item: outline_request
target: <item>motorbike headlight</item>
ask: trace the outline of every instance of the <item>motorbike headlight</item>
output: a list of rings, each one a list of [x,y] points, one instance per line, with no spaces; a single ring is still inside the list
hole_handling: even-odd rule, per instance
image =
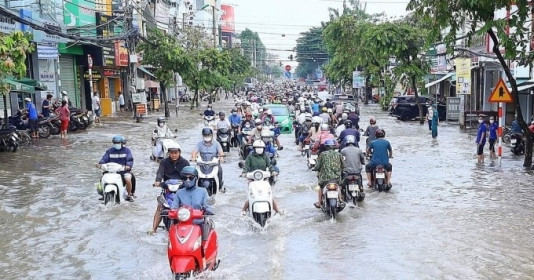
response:
[[[178,211],[178,219],[183,222],[189,220],[189,219],[191,215],[191,211],[189,209],[183,208]]]
[[[259,171],[255,172],[253,176],[255,180],[262,180],[263,178],[263,173]]]

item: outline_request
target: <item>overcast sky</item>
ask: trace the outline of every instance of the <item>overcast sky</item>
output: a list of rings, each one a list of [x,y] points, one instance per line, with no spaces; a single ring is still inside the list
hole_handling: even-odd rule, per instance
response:
[[[234,6],[236,32],[240,32],[248,28],[258,33],[268,52],[279,55],[281,59],[285,59],[292,53],[285,50],[293,49],[296,45],[296,39],[300,37],[299,33],[303,32],[314,26],[320,26],[321,21],[327,21],[329,17],[328,7],[341,9],[343,5],[343,0],[229,0],[223,0],[222,3]],[[384,12],[389,16],[401,16],[406,14],[406,6],[409,0],[366,0],[361,3],[367,3],[366,11],[370,14]]]

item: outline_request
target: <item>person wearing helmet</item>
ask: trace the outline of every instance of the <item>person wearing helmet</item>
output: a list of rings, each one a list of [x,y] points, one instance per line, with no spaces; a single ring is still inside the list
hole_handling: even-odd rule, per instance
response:
[[[250,135],[252,136],[248,139],[248,143],[251,144],[255,140],[260,140],[261,138],[261,133],[263,129],[263,122],[260,120],[262,119],[257,119],[253,122],[255,123],[255,128],[253,128]]]
[[[155,129],[153,131],[152,138],[154,147],[153,148],[153,153],[151,158],[154,159],[162,159],[164,156],[163,146],[161,140],[161,139],[168,138],[175,138],[176,136],[170,129],[166,124],[166,120],[165,117],[158,117],[157,120],[157,125]]]
[[[309,130],[309,134],[307,138],[306,137],[305,142],[312,141],[316,141],[319,135],[320,135],[321,129],[320,129],[323,119],[317,116],[313,116],[315,117],[312,117],[311,126]]]
[[[313,149],[315,150],[319,150],[319,153],[323,152],[326,148],[324,145],[325,145],[326,141],[335,139],[335,136],[331,133],[330,128],[327,123],[326,125],[324,122],[321,126],[321,130],[320,134],[316,137],[316,140],[313,145]]]
[[[174,194],[168,190],[167,186],[168,180],[181,180],[181,172],[183,168],[190,165],[188,160],[184,159],[181,155],[181,148],[179,144],[174,143],[168,147],[168,152],[169,156],[161,161],[158,168],[156,175],[155,181],[152,187],[162,187],[165,191],[165,197],[167,201],[174,199]],[[147,233],[151,235],[156,233],[158,227],[162,220],[161,215],[162,206],[159,202],[157,208],[154,214],[152,230]]]
[[[246,177],[246,173],[251,172],[257,170],[265,170],[269,169],[272,177],[277,176],[279,172],[278,168],[272,164],[271,160],[267,154],[265,153],[266,147],[265,143],[261,140],[254,140],[253,146],[254,152],[250,153],[247,157],[244,164],[241,177]],[[245,216],[249,208],[249,203],[247,199],[243,207],[241,214]],[[276,202],[273,197],[273,209],[276,213],[280,213],[278,206]]]
[[[327,112],[328,113],[330,120],[329,125],[333,127],[335,127],[337,125],[338,121],[336,116],[333,111],[333,109],[329,108],[328,107]]]
[[[327,182],[334,180],[341,184],[341,175],[344,169],[344,161],[343,157],[340,153],[335,150],[336,145],[335,140],[331,139],[327,139],[324,143],[326,150],[319,155],[318,159],[313,171],[318,171],[317,178],[318,176],[318,183],[320,187],[318,191],[318,201],[313,205],[317,208],[320,208],[321,200],[322,202],[323,189]],[[344,203],[340,201],[340,207],[344,207]]]
[[[346,113],[342,113],[341,115],[341,119],[339,119],[338,126],[344,125],[345,120],[349,119],[348,118],[348,114]]]
[[[99,169],[101,164],[105,164],[111,162],[119,164],[125,167],[124,171],[119,172],[126,183],[127,196],[126,200],[133,202],[135,189],[132,184],[132,177],[131,170],[133,166],[134,160],[133,156],[129,148],[125,147],[126,140],[123,136],[117,135],[112,138],[112,142],[113,146],[107,150],[97,165]]]
[[[356,112],[356,108],[352,108],[350,114],[348,114],[348,119],[351,120],[354,127],[359,128],[358,124],[359,122],[359,117],[357,113]]]
[[[198,155],[204,161],[211,161],[214,157],[218,157],[220,162],[224,161],[224,153],[222,147],[219,142],[213,139],[213,132],[211,128],[203,128],[202,131],[203,140],[198,142],[196,146],[192,152],[190,161],[196,161]],[[221,190],[224,184],[223,179],[223,173],[221,165],[219,163],[218,168],[218,179],[220,183],[219,188]]]
[[[311,106],[313,112],[315,113],[317,113],[315,112],[320,113],[320,107],[319,102],[318,100],[314,100],[313,104]]]
[[[344,111],[344,106],[343,102],[338,102],[338,104],[336,104],[335,109],[335,114],[338,119],[341,118]]]
[[[177,191],[171,205],[171,209],[177,209],[183,206],[188,206],[198,210],[203,210],[207,214],[213,214],[213,211],[210,205],[208,204],[209,198],[208,192],[205,188],[197,187],[198,173],[195,167],[191,166],[186,166],[181,170],[182,188]],[[212,228],[212,223],[206,218],[202,219],[196,219],[192,222],[200,226],[202,234],[202,241],[206,241]]]
[[[330,124],[331,118],[329,112],[328,114],[328,109],[326,107],[322,107],[322,113],[318,116],[322,118],[324,124]]]
[[[347,135],[345,139],[346,145],[340,152],[344,159],[344,174],[359,174],[360,178],[360,183],[362,182],[361,177],[362,166],[365,164],[363,151],[357,146],[356,138],[352,135]],[[363,191],[361,184],[360,187],[360,191]]]
[[[328,109],[332,109],[334,108],[334,104],[332,102],[330,98],[327,98],[325,103],[324,106]]]
[[[238,140],[240,145],[242,145],[244,141],[243,142],[243,138],[244,136],[243,131],[251,131],[254,127],[254,121],[252,117],[252,113],[250,112],[246,112],[245,114],[245,118],[242,120],[238,130]]]
[[[207,105],[207,109],[204,112],[204,116],[207,117],[214,117],[216,113],[212,108],[212,105]]]
[[[340,133],[339,137],[341,144],[341,149],[345,147],[346,145],[346,137],[350,135],[354,137],[355,139],[355,146],[359,148],[360,134],[360,133],[358,129],[353,128],[352,123],[350,119],[345,121],[345,126],[346,128]]]
[[[381,128],[377,129],[375,134],[377,139],[368,144],[367,151],[368,156],[372,152],[371,158],[369,162],[366,166],[366,170],[368,182],[368,187],[373,187],[373,183],[371,179],[371,175],[373,171],[377,165],[383,165],[386,170],[386,185],[389,185],[391,177],[392,171],[392,166],[389,162],[389,160],[392,156],[392,148],[389,141],[384,139],[385,135],[385,131]]]
[[[219,112],[219,120],[217,121],[216,126],[217,130],[225,128],[228,129],[230,128],[230,123],[225,117],[225,113],[223,112]]]
[[[376,132],[379,128],[376,124],[376,120],[372,115],[369,120],[370,124],[366,129],[364,133],[364,136],[367,136],[366,142],[366,146],[368,146],[370,142],[374,141],[376,138]]]
[[[62,91],[62,96],[61,100],[63,101],[67,101],[66,102],[70,108],[71,104],[72,105],[69,99],[67,91]]]
[[[229,117],[229,121],[232,127],[237,126],[239,126],[241,123],[242,119],[241,115],[239,115],[237,110],[238,109],[234,108],[231,110],[231,114]]]
[[[261,118],[264,123],[266,119],[267,120],[270,121],[271,124],[273,124],[275,123],[275,119],[274,117],[271,109],[268,109],[264,111],[264,113]]]

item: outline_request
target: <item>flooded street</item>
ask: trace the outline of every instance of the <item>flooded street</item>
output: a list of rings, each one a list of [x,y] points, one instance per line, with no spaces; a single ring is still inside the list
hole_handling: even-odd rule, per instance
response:
[[[384,129],[393,149],[393,188],[388,194],[368,191],[365,200],[355,208],[344,208],[336,222],[327,221],[323,214],[312,205],[317,198],[315,173],[307,169],[305,158],[301,156],[293,142],[293,135],[281,135],[281,141],[285,148],[277,161],[282,173],[273,190],[281,208],[286,210],[286,215],[274,217],[265,231],[259,231],[241,219],[240,212],[246,197],[246,180],[239,177],[238,154],[233,148],[223,166],[227,193],[217,195],[214,219],[219,238],[219,255],[222,263],[217,271],[203,274],[200,279],[534,279],[534,199],[532,173],[523,170],[523,157],[512,157],[509,148],[504,147],[502,167],[490,162],[486,145],[486,163],[482,167],[476,164],[474,138],[458,130],[458,125],[440,123],[438,140],[432,140],[428,127],[417,122],[401,122],[389,116],[376,105],[361,105],[361,126],[364,130],[371,115],[377,117],[377,125]],[[69,135],[67,142],[56,138],[44,139],[15,153],[0,153],[0,220],[3,228],[0,237],[0,279],[172,279],[167,258],[167,235],[161,228],[155,236],[145,234],[151,227],[159,188],[152,188],[158,164],[149,160],[152,147],[150,143],[151,131],[156,123],[157,112],[142,123],[135,123],[129,116],[103,119],[104,125]],[[135,159],[133,171],[137,179],[137,201],[105,210],[94,187],[101,174],[94,166],[111,145],[111,138],[117,134],[125,135]],[[182,156],[188,160],[196,142],[201,140],[201,116],[182,108],[177,119],[172,111],[168,127],[179,129],[178,141],[182,147]],[[229,111],[230,101],[214,105],[215,111]]]

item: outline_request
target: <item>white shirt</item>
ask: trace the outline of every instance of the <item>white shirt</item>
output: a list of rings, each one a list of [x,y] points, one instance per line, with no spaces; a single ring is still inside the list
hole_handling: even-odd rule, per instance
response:
[[[226,118],[223,120],[218,119],[220,120],[218,120],[216,125],[217,129],[226,128],[228,129],[230,127],[230,123]]]
[[[428,108],[427,116],[427,120],[432,120],[433,116],[433,108],[431,107]]]
[[[119,97],[119,105],[125,105],[124,97],[123,94],[120,94]]]
[[[166,124],[162,127],[158,126],[156,126],[156,132],[153,132],[153,139],[160,138],[167,138],[174,137],[174,134]]]
[[[92,100],[92,106],[93,110],[97,110],[100,109],[100,100],[98,96],[93,95]]]

